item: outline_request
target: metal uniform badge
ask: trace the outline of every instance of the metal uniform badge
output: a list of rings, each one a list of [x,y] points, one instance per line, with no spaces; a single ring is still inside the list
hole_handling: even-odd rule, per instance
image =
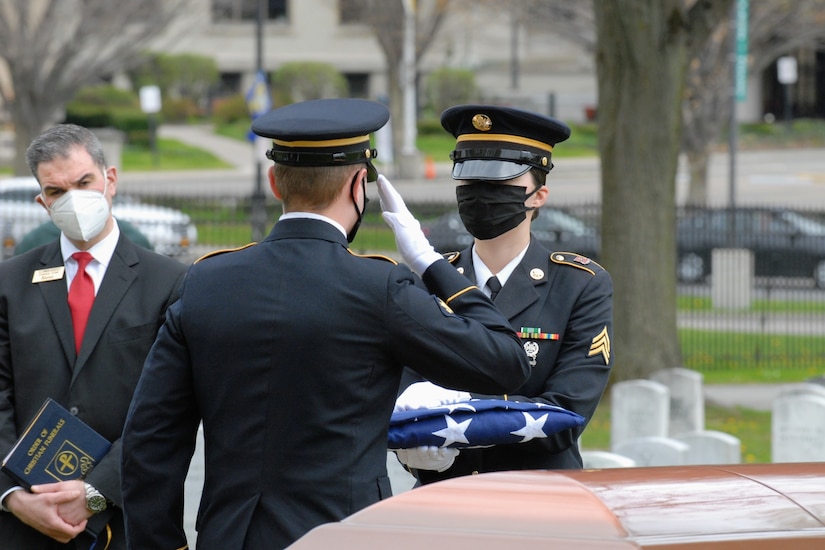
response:
[[[537,363],[537,357],[539,349],[538,342],[530,340],[523,344],[524,349],[529,361],[531,368],[535,367]]]
[[[491,130],[492,126],[492,121],[488,115],[479,113],[473,116],[472,120],[472,124],[474,128],[482,132],[486,132]]]

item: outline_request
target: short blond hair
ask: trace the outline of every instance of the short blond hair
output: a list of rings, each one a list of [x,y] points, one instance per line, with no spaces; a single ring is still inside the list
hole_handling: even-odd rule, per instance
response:
[[[314,212],[322,210],[331,205],[338,196],[343,185],[351,180],[353,176],[364,165],[318,166],[290,166],[276,163],[274,167],[274,174],[283,203],[288,209]]]

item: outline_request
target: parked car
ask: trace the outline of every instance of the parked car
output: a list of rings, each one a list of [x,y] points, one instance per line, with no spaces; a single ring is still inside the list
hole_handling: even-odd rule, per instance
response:
[[[197,229],[187,214],[176,209],[144,203],[135,197],[118,193],[113,203],[113,215],[132,224],[146,236],[156,252],[171,256],[181,255],[197,242]],[[39,183],[32,177],[15,177],[0,180],[0,228],[7,227],[3,245],[5,251],[12,249],[27,233],[49,219],[47,211],[33,200],[40,191]]]
[[[825,463],[778,463],[705,466],[678,466],[545,471],[507,471],[459,477],[415,488],[374,504],[341,521],[318,526],[288,548],[292,550],[310,550],[332,548],[391,548],[402,550],[471,548],[480,550],[504,548],[535,549],[558,548],[583,550],[630,549],[664,550],[805,549],[825,548]]]
[[[825,289],[825,224],[813,218],[792,210],[782,208],[752,207],[735,209],[735,215],[731,218],[731,209],[703,209],[689,210],[679,217],[677,224],[677,275],[680,280],[687,283],[703,281],[711,272],[711,260],[713,248],[744,248],[752,251],[754,260],[754,275],[758,277],[797,277],[812,278],[817,287]]]
[[[599,243],[598,234],[595,228],[589,225],[584,221],[560,209],[543,207],[538,217],[533,221],[531,231],[542,244],[552,251],[574,252],[594,259],[598,259]],[[438,252],[446,252],[462,250],[473,242],[473,237],[467,232],[457,212],[453,211],[443,215],[430,223],[423,223],[422,227],[430,242]]]

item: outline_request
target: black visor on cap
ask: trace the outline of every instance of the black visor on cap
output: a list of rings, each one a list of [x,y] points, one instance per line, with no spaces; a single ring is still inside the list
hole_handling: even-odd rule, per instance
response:
[[[515,178],[529,171],[532,167],[531,165],[490,159],[483,160],[467,160],[455,163],[452,172],[452,178],[458,180],[480,180],[501,181]]]

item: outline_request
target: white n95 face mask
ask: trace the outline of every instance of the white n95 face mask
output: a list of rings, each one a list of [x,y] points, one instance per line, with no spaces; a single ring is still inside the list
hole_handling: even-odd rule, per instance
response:
[[[105,193],[108,182],[107,177],[103,193],[91,190],[70,190],[54,202],[49,209],[51,219],[60,230],[69,238],[75,240],[87,241],[99,235],[105,226],[110,214],[110,206],[106,198]]]

